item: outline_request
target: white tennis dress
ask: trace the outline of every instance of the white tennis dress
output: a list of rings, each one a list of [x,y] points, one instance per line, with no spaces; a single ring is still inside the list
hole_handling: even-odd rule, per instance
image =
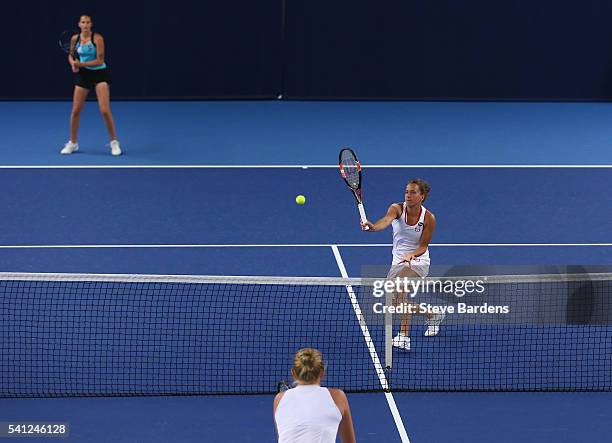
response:
[[[424,226],[427,209],[422,205],[418,221],[415,225],[408,225],[406,221],[406,203],[404,202],[401,216],[392,222],[393,234],[393,247],[392,251],[393,257],[392,265],[387,278],[395,278],[408,263],[402,261],[407,254],[413,252],[419,247]],[[410,268],[416,272],[421,277],[425,277],[429,274],[430,261],[429,250],[427,249],[424,254],[413,259],[410,264]]]
[[[279,443],[335,443],[338,429],[342,416],[328,389],[317,385],[300,385],[286,391],[278,404],[275,414],[275,419],[279,436]]]

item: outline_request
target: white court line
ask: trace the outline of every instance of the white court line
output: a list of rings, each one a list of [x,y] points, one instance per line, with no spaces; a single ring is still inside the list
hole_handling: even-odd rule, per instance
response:
[[[351,244],[316,244],[311,244],[63,244],[41,245],[0,245],[0,249],[85,249],[89,248],[94,249],[110,249],[115,248],[119,249],[123,248],[127,249],[131,248],[135,249],[142,248],[215,248],[307,248],[311,247],[315,248],[336,246],[341,247],[391,247],[392,244],[381,243]],[[612,247],[612,243],[435,243],[428,246],[433,247],[531,247]]]
[[[351,285],[347,285],[346,288],[350,298],[354,311],[359,323],[367,346],[376,371],[378,375],[381,385],[385,391],[388,391],[389,385],[377,352],[372,341],[367,325],[356,296]],[[402,443],[410,443],[407,433],[400,414],[392,394],[389,392],[384,393],[400,435]],[[339,251],[337,245],[331,245],[332,250],[341,274],[342,278],[348,278],[348,274]]]
[[[119,165],[0,165],[0,169],[260,169],[311,169],[338,168],[338,164],[326,165],[217,165],[193,164],[185,165]],[[413,165],[361,165],[365,169],[381,169],[386,168],[395,169],[438,168],[520,168],[518,169],[531,168],[562,169],[599,168],[612,168],[612,164],[556,164],[513,164],[468,164],[464,165],[456,164],[415,164]]]

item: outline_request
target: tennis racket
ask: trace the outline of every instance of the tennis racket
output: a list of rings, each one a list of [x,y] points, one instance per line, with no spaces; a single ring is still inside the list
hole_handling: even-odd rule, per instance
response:
[[[67,30],[61,33],[58,42],[61,49],[67,54],[72,55],[73,59],[78,60],[78,55],[76,51],[76,44],[71,53],[71,40],[74,35],[79,33],[77,32],[79,31]]]
[[[342,176],[347,185],[357,200],[358,208],[362,223],[365,223],[367,220],[362,201],[361,178],[361,166],[354,151],[349,148],[345,148],[340,151],[339,158],[339,165]],[[366,230],[370,229],[366,225]]]
[[[296,386],[296,382],[290,382],[286,380],[281,381],[277,383],[276,393],[284,392],[288,390],[292,389]]]

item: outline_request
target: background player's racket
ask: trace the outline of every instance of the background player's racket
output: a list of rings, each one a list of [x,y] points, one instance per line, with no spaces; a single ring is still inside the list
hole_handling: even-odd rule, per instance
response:
[[[59,45],[62,50],[67,54],[71,54],[76,61],[78,58],[76,52],[76,48],[73,48],[72,53],[70,52],[71,46],[71,38],[78,33],[78,31],[66,30],[61,33],[59,39]]]
[[[347,185],[351,190],[357,201],[359,213],[363,224],[367,221],[365,210],[362,203],[361,176],[361,167],[354,151],[349,148],[345,148],[340,151],[339,158],[339,165],[342,176]],[[370,229],[366,225],[366,230]]]

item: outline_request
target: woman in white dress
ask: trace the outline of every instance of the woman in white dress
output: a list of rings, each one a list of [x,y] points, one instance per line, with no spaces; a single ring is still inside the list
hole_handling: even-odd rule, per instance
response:
[[[428,247],[434,233],[436,222],[434,214],[422,205],[430,191],[430,185],[422,179],[412,179],[406,185],[404,202],[391,204],[385,216],[373,224],[368,221],[361,223],[362,229],[371,232],[382,231],[392,224],[393,234],[392,264],[387,278],[392,279],[399,278],[423,278],[428,276],[430,264],[430,259]],[[400,331],[393,341],[393,346],[406,350],[410,350],[410,336],[411,314],[407,313],[401,315]],[[438,334],[440,325],[444,318],[444,314],[436,314],[428,313],[426,321],[428,327],[425,332],[425,336],[434,336]],[[403,303],[408,294],[396,294],[397,301]]]

